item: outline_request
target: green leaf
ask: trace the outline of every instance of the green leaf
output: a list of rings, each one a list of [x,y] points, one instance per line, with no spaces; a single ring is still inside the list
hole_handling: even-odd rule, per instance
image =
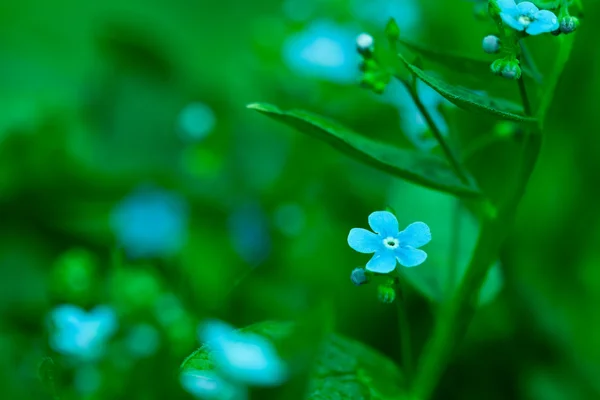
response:
[[[302,132],[326,142],[348,155],[356,159],[397,177],[440,191],[463,197],[479,197],[480,193],[474,185],[465,185],[456,176],[445,160],[433,155],[402,149],[367,138],[348,129],[335,122],[313,113],[300,110],[283,111],[273,105],[262,103],[248,104],[248,108],[261,112]]]
[[[38,366],[38,376],[45,390],[52,398],[56,400],[59,398],[57,394],[55,379],[55,364],[52,358],[48,357],[44,357],[40,362]]]
[[[396,365],[390,360],[373,349],[357,341],[334,334],[329,334],[321,344],[320,349],[312,366],[306,399],[311,400],[347,399],[366,400],[400,400],[404,398],[404,376]],[[269,321],[256,324],[240,329],[240,332],[259,334],[270,340],[277,349],[293,347],[297,327],[294,323]],[[192,354],[183,362],[181,367],[182,371],[206,371],[217,372],[210,356],[210,345],[204,345]],[[290,365],[290,369],[294,371],[294,365]]]
[[[548,78],[544,86],[544,94],[541,99],[537,114],[540,121],[543,123],[547,112],[552,102],[559,79],[570,56],[574,41],[574,35],[562,35],[558,37],[560,45],[554,67],[552,73]]]
[[[493,76],[490,67],[492,61],[451,51],[434,48],[430,46],[426,46],[415,42],[408,41],[400,38],[399,43],[425,59],[448,68],[454,71],[470,75],[489,79]],[[532,71],[527,66],[521,66],[523,74],[532,77],[533,75]]]
[[[451,85],[441,80],[426,73],[422,70],[409,62],[401,55],[398,55],[410,71],[416,76],[455,105],[468,111],[480,112],[490,114],[503,119],[528,123],[535,123],[537,119],[523,115],[523,108],[519,105],[510,101],[503,99],[494,98],[487,95],[480,95],[467,89],[460,87]]]
[[[442,303],[452,298],[467,268],[476,245],[480,229],[480,225],[478,221],[472,214],[458,199],[445,194],[433,191],[404,182],[397,182],[392,189],[388,202],[393,206],[400,206],[404,209],[410,210],[410,220],[403,220],[399,217],[402,227],[413,221],[425,221],[429,226],[432,233],[432,241],[422,248],[428,255],[427,260],[420,266],[413,268],[403,268],[398,271],[414,287],[432,301]],[[480,293],[480,306],[491,302],[501,290],[503,283],[500,267],[497,262],[490,271]]]

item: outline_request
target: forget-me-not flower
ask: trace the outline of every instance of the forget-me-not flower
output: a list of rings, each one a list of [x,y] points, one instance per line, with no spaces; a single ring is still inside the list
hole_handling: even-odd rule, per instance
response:
[[[215,364],[216,370],[232,381],[243,385],[256,386],[276,386],[282,384],[287,377],[287,369],[285,364],[279,357],[273,344],[265,338],[257,334],[236,331],[232,326],[220,321],[212,320],[204,323],[200,328],[199,332],[201,340],[207,343],[211,350],[211,356]]]
[[[50,345],[55,351],[81,360],[88,361],[98,360],[104,353],[106,344],[112,335],[116,332],[118,324],[116,315],[112,308],[105,306],[99,306],[88,312],[74,305],[60,305],[50,312],[49,321],[51,326]]]
[[[141,258],[170,256],[177,253],[184,246],[187,236],[188,206],[184,198],[176,193],[166,191],[149,187],[143,187],[136,190],[117,205],[111,214],[111,224],[117,240],[124,248],[129,256],[133,258]]]
[[[215,373],[211,371],[191,370],[187,370],[182,373],[180,377],[180,383],[184,389],[195,397],[200,399],[225,400],[243,400],[247,398],[247,390],[243,387],[228,382],[220,377]]]
[[[559,27],[558,19],[555,14],[547,10],[541,10],[531,2],[527,1],[516,4],[515,0],[497,0],[497,4],[500,10],[500,16],[505,24],[518,31],[524,31],[530,35],[537,35],[557,30]]]
[[[403,267],[414,267],[424,262],[428,255],[418,248],[428,243],[432,239],[429,227],[424,222],[415,222],[411,224],[403,231],[399,231],[399,225],[397,219],[390,211],[376,211],[369,215],[369,224],[375,233],[361,228],[352,228],[348,237],[348,244],[355,250],[362,253],[375,253],[366,266],[367,270],[378,273],[389,273],[395,269],[397,260]]]

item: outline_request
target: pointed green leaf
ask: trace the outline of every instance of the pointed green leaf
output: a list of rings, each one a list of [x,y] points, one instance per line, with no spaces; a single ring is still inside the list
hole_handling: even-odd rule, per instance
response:
[[[405,382],[403,374],[393,362],[373,349],[357,341],[334,334],[329,334],[322,343],[318,344],[319,351],[312,365],[306,398],[307,400],[352,399],[390,400],[402,400],[405,395]],[[239,332],[258,334],[270,340],[278,350],[288,348],[293,348],[297,337],[296,332],[297,326],[292,323],[284,322],[267,321],[243,328]],[[219,373],[212,362],[210,354],[211,348],[207,343],[189,356],[183,363],[181,367],[182,371],[206,371]],[[290,364],[290,370],[296,370],[295,366]],[[293,359],[287,363],[293,363]]]
[[[367,138],[348,129],[335,122],[313,113],[299,110],[282,111],[278,107],[263,103],[248,104],[248,108],[258,111],[316,138],[325,141],[351,157],[398,177],[433,189],[463,197],[477,197],[481,195],[475,185],[465,185],[459,180],[446,162],[442,159],[436,156],[398,148]]]
[[[480,95],[467,89],[460,87],[451,85],[441,80],[426,73],[422,70],[409,62],[401,55],[398,55],[410,71],[416,76],[455,105],[468,111],[487,113],[503,119],[528,123],[535,123],[537,119],[523,115],[523,110],[521,106],[508,100],[495,98],[485,95]]]
[[[442,65],[454,71],[479,77],[490,78],[493,76],[490,68],[492,61],[483,58],[479,58],[469,55],[462,54],[452,51],[439,49],[403,39],[399,39],[399,43],[426,60]],[[527,66],[521,65],[523,74],[530,77],[535,76]],[[415,62],[413,65],[419,67]]]

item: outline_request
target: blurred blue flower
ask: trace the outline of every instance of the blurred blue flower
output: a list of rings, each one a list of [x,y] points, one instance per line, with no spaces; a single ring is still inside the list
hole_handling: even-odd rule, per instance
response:
[[[265,338],[256,334],[239,332],[229,325],[223,322],[215,320],[209,320],[200,326],[199,331],[200,340],[207,343],[211,350],[211,354],[217,370],[232,381],[245,385],[258,386],[276,386],[282,384],[287,379],[287,367],[279,357],[272,343]]]
[[[416,222],[411,224],[403,231],[399,232],[399,225],[395,216],[387,211],[377,211],[369,215],[369,224],[375,233],[361,228],[353,228],[350,232],[348,238],[348,244],[355,250],[362,253],[375,253],[366,266],[367,270],[378,273],[389,273],[395,269],[397,260],[403,267],[414,267],[424,262],[427,257],[426,253],[418,248],[428,243],[432,239],[429,227],[424,222]]]
[[[229,229],[234,248],[243,260],[252,266],[256,266],[262,263],[269,255],[271,248],[271,239],[267,220],[264,214],[258,205],[254,204],[246,204],[234,212],[229,219]]]
[[[353,83],[358,79],[359,73],[357,66],[359,61],[359,57],[355,47],[356,32],[327,20],[319,20],[313,22],[303,31],[288,38],[284,44],[283,57],[288,66],[296,73],[303,75],[320,78],[338,83]]]
[[[59,305],[49,314],[50,331],[50,346],[57,352],[85,361],[97,360],[103,356],[107,342],[117,330],[118,324],[115,312],[109,306],[99,306],[88,312],[74,305]]]
[[[187,392],[200,399],[213,400],[243,400],[247,398],[247,390],[242,386],[233,384],[223,379],[213,372],[209,371],[192,370],[188,370],[181,373],[180,380],[182,386]]]
[[[429,126],[415,104],[405,86],[399,82],[392,80],[383,96],[378,96],[384,101],[397,107],[400,115],[400,122],[402,130],[409,140],[418,148],[427,152],[439,144],[433,137],[427,137],[426,134],[429,130]],[[418,79],[417,84],[417,92],[421,101],[431,116],[434,122],[440,130],[443,135],[447,135],[448,129],[447,123],[439,109],[442,105],[447,106],[453,106],[450,102],[429,86]]]
[[[516,4],[515,0],[497,0],[497,4],[500,9],[500,16],[505,24],[518,31],[524,31],[531,36],[554,31],[559,28],[559,24],[558,19],[555,14],[547,10],[540,10],[533,3],[526,1]]]
[[[193,102],[184,107],[178,115],[178,127],[180,135],[184,140],[195,141],[199,141],[205,138],[211,131],[214,127],[216,122],[216,118],[211,108],[206,104],[198,102]]]
[[[187,236],[188,208],[184,199],[175,193],[149,188],[143,188],[135,191],[115,207],[111,216],[112,227],[119,244],[123,246],[129,256],[133,258],[139,258],[169,256],[177,253],[184,244]]]

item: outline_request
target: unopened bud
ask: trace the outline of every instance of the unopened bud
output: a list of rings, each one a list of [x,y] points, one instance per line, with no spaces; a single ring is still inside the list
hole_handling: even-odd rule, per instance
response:
[[[364,268],[355,268],[351,273],[351,280],[354,285],[359,286],[365,284],[369,282],[369,278]]]
[[[497,36],[493,35],[489,35],[483,38],[482,45],[484,52],[485,52],[489,54],[493,54],[497,53],[500,49],[500,40]]]
[[[392,286],[383,284],[378,287],[378,298],[381,302],[389,304],[393,302],[395,300],[396,296],[396,292],[395,290]]]
[[[504,78],[516,80],[521,77],[521,69],[519,65],[519,61],[515,59],[499,59],[492,62],[491,69],[494,74],[504,77]]]
[[[386,26],[385,31],[387,38],[391,41],[398,40],[400,36],[400,29],[396,22],[394,18],[390,18]]]
[[[560,28],[559,28],[562,33],[568,34],[573,32],[578,28],[580,23],[578,18],[573,16],[566,16],[560,20]]]
[[[373,50],[374,40],[372,36],[366,33],[362,33],[356,37],[356,44],[358,52],[363,55],[370,54]]]

